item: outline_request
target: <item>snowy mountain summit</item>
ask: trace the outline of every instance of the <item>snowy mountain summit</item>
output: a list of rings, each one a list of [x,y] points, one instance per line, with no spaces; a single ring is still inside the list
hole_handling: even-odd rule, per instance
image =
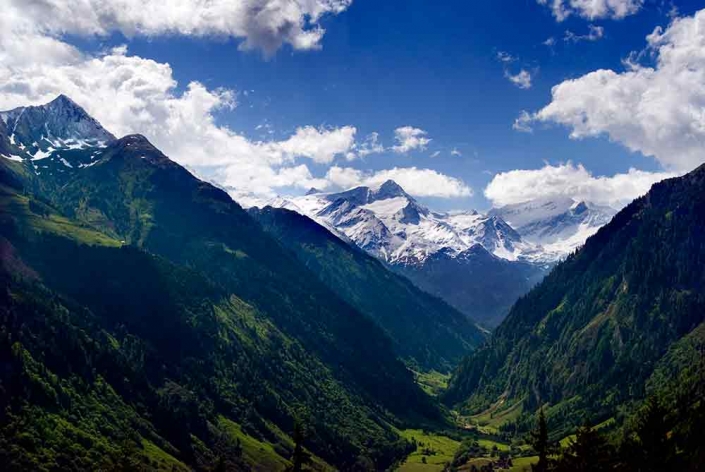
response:
[[[56,150],[75,149],[94,147],[100,147],[116,138],[104,128],[82,108],[72,100],[64,95],[60,95],[55,99],[45,105],[21,107],[12,110],[0,112],[0,133],[6,134],[9,142],[10,152],[19,157],[29,159],[41,159],[51,156]]]
[[[432,255],[442,252],[452,258],[479,244],[495,256],[511,261],[536,259],[540,252],[535,245],[525,242],[520,235],[500,217],[480,214],[474,211],[449,213],[433,212],[421,204],[394,181],[389,180],[377,186],[363,186],[336,193],[309,192],[306,196],[270,201],[269,206],[282,207],[301,212],[325,226],[340,236],[388,263],[410,265],[421,264]]]
[[[539,199],[517,204],[510,205],[491,210],[490,214],[502,218],[515,228],[525,241],[541,246],[548,259],[561,259],[584,244],[586,240],[611,220],[618,211],[610,207],[564,197],[565,198]]]
[[[544,265],[558,261],[580,246],[617,213],[614,209],[568,198],[538,200],[492,209],[486,214],[470,211],[442,213],[432,211],[418,202],[394,181],[389,180],[377,186],[361,186],[340,192],[326,193],[313,189],[303,196],[290,198],[278,198],[266,204],[270,206],[284,208],[307,215],[340,236],[388,263],[408,265],[423,264],[429,257],[441,252],[447,257],[456,257],[476,245],[481,246],[496,257],[509,261],[518,261]]]

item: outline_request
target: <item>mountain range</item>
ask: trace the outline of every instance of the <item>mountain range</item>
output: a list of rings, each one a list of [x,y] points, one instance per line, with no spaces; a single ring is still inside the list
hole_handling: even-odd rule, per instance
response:
[[[290,215],[262,215],[257,222],[223,191],[194,177],[138,134],[115,139],[72,100],[62,96],[48,104],[0,113],[0,276],[2,280],[0,355],[4,366],[0,376],[0,458],[11,470],[131,468],[148,467],[173,470],[212,469],[227,459],[235,469],[269,470],[286,466],[294,448],[294,424],[305,424],[308,446],[317,469],[387,468],[408,454],[411,443],[401,438],[396,429],[406,424],[446,424],[446,414],[418,386],[410,369],[447,371],[484,338],[486,334],[451,307],[391,273],[363,252],[336,246],[308,221],[290,221]],[[296,247],[329,252],[350,263],[332,270],[310,263]],[[349,289],[336,288],[335,277],[348,279],[346,272],[366,271],[364,280]],[[277,241],[277,228],[286,229],[288,247]]]
[[[682,470],[701,470],[705,380],[705,167],[663,182],[619,212],[592,203],[556,198],[476,212],[437,213],[428,209],[393,181],[336,193],[317,192],[245,210],[222,189],[201,180],[163,154],[141,134],[115,138],[73,101],[62,95],[49,104],[0,112],[0,463],[8,470],[279,470],[299,468],[296,458],[307,457],[309,470],[388,470],[399,466],[412,452],[433,459],[440,432],[463,440],[449,466],[466,466],[472,458],[486,461],[507,451],[484,452],[477,438],[506,448],[514,459],[532,452],[520,439],[546,416],[553,439],[567,438],[586,422],[614,432],[615,456],[631,472],[630,462],[650,464],[652,448],[673,448],[661,463],[684,464]],[[479,315],[485,324],[499,324],[492,334],[476,325],[468,315]],[[646,451],[646,456],[631,460],[632,451]]]
[[[494,327],[502,320],[513,303],[542,279],[553,265],[583,244],[586,239],[611,219],[616,210],[586,202],[578,202],[568,198],[529,202],[493,209],[485,215],[475,211],[443,213],[432,211],[420,203],[395,182],[390,180],[375,186],[361,186],[343,192],[325,193],[313,189],[301,197],[277,198],[261,205],[288,209],[310,217],[347,242],[354,244],[382,261],[395,271],[407,277],[421,288],[441,298],[468,316],[489,327]]]
[[[307,196],[271,201],[268,205],[287,208],[308,216],[347,242],[355,244],[410,280],[421,289],[440,298],[472,319],[488,327],[495,327],[506,314],[513,302],[541,280],[551,266],[583,243],[585,238],[610,219],[613,209],[567,199],[522,204],[492,210],[486,216],[474,211],[447,213],[433,212],[418,202],[392,180],[373,188],[361,187],[338,193],[309,192]],[[30,162],[36,174],[69,175],[73,165],[81,168],[94,165],[99,160],[101,149],[116,138],[69,98],[62,95],[47,105],[23,107],[0,113],[1,154],[12,160]],[[89,149],[93,152],[66,153]]]

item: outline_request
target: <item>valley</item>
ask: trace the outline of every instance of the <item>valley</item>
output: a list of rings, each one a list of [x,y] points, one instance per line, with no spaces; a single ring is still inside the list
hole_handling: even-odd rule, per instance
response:
[[[705,8],[702,0],[495,0],[489,1],[227,0],[0,0],[0,472],[705,472]]]
[[[116,139],[71,99],[61,96],[48,104],[0,113],[0,136],[8,153],[0,159],[0,315],[1,401],[0,458],[13,470],[292,470],[486,471],[570,470],[583,447],[600,447],[600,459],[630,472],[637,460],[656,461],[647,440],[661,441],[670,453],[657,459],[697,471],[705,378],[703,300],[705,167],[662,183],[608,220],[609,211],[586,203],[560,201],[497,210],[496,215],[433,213],[391,181],[338,194],[312,193],[298,201],[315,215],[286,204],[244,210],[226,192],[195,177],[138,134]],[[560,258],[545,252],[540,242],[563,247]],[[506,285],[514,280],[525,281],[515,292]],[[576,239],[592,234],[576,252]]]

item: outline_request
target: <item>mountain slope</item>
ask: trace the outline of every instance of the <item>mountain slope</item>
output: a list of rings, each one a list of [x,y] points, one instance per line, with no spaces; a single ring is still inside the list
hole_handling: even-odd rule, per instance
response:
[[[520,405],[530,413],[545,402],[551,405],[562,423],[580,423],[581,418],[607,419],[623,405],[644,398],[648,380],[669,349],[699,326],[705,318],[705,171],[705,165],[685,176],[656,184],[647,195],[634,201],[586,243],[582,249],[555,268],[538,287],[517,302],[490,342],[467,359],[454,374],[446,400],[450,403],[462,403],[468,411],[478,411],[498,401],[502,409]]]
[[[4,371],[3,385],[16,385],[12,379],[21,375],[20,388],[38,383],[44,393],[25,398],[12,388],[0,389],[16,423],[39,417],[67,426],[57,431],[55,447],[30,458],[48,464],[73,434],[93,436],[105,445],[125,440],[132,447],[146,440],[185,465],[213,464],[224,424],[240,423],[248,436],[279,447],[275,456],[286,457],[294,418],[300,417],[312,426],[307,446],[339,469],[359,462],[383,469],[402,456],[408,446],[390,427],[404,420],[441,421],[439,410],[414,383],[411,373],[397,359],[390,341],[374,322],[338,297],[288,251],[281,246],[221,190],[200,181],[162,154],[141,136],[129,136],[97,147],[63,146],[38,166],[33,158],[18,162],[1,158],[3,265],[8,282],[2,296],[17,303],[6,304],[4,356],[23,360],[14,370]],[[58,331],[77,338],[76,352],[56,365],[48,353],[61,347]],[[125,416],[135,420],[127,437],[97,427],[104,420],[117,432]],[[123,414],[106,419],[105,389]],[[56,385],[78,385],[75,392],[61,393]],[[28,331],[17,320],[34,319]],[[90,424],[75,421],[76,416],[92,418]],[[53,428],[42,419],[35,428]],[[158,405],[168,410],[160,420]],[[17,453],[30,451],[18,443]],[[113,450],[105,460],[121,455]],[[66,394],[75,400],[65,404]]]
[[[270,205],[291,209],[312,218],[345,241],[352,243],[381,260],[391,268],[411,279],[418,287],[439,297],[473,319],[492,327],[500,320],[517,297],[527,292],[544,274],[544,265],[531,263],[540,255],[540,249],[523,241],[520,235],[499,217],[482,215],[476,212],[444,214],[430,211],[409,195],[396,182],[388,181],[376,187],[359,187],[337,193],[310,192],[305,196],[288,200],[279,198]],[[479,256],[478,260],[472,260],[478,252],[474,246],[482,246],[491,257]]]
[[[373,257],[344,242],[324,228],[308,218],[291,211],[267,207],[261,210],[251,208],[250,212],[266,230],[297,255],[325,284],[362,313],[366,314],[379,323],[391,338],[398,353],[418,369],[446,371],[456,365],[462,357],[484,339],[484,334],[463,315],[441,301],[421,291],[402,277],[392,273]]]
[[[492,254],[479,244],[457,254],[441,251],[428,258],[422,266],[399,266],[394,269],[406,277],[428,293],[438,296],[463,313],[471,314],[487,326],[495,327],[503,320],[514,302],[542,280],[546,271],[540,266],[524,262],[508,261]]]

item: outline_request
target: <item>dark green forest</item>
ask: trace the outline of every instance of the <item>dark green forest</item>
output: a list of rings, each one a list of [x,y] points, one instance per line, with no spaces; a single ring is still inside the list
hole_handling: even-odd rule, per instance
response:
[[[683,411],[702,411],[702,363],[705,341],[705,166],[683,177],[667,180],[655,185],[649,193],[628,206],[586,243],[584,247],[555,268],[543,282],[515,304],[506,320],[496,331],[489,342],[462,362],[452,378],[444,400],[469,414],[492,408],[496,413],[512,408],[523,413],[501,427],[509,434],[529,431],[536,419],[536,412],[544,407],[555,438],[566,437],[585,424],[597,424],[610,420],[622,425],[630,422],[647,397],[655,397],[666,411],[682,413],[671,417],[673,429],[690,416]]]

